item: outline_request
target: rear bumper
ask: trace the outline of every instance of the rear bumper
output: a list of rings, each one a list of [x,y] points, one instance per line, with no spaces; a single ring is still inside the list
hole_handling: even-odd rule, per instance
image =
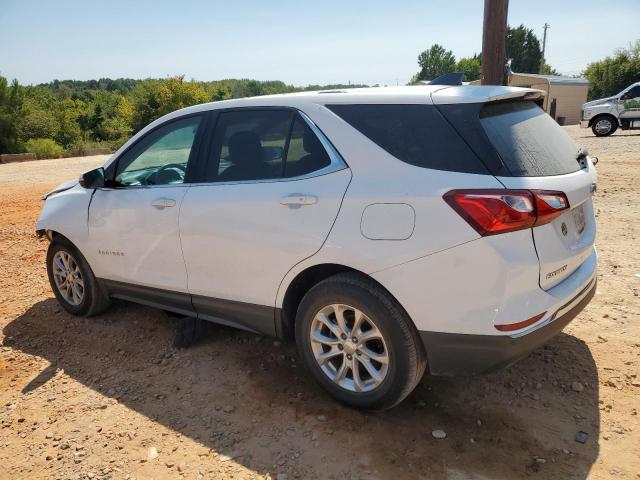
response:
[[[431,374],[447,376],[460,375],[467,375],[485,372],[508,366],[519,360],[563,330],[565,326],[579,314],[590,301],[596,292],[597,281],[595,277],[589,284],[568,302],[558,309],[551,319],[528,333],[510,336],[494,335],[475,335],[452,333],[429,332],[423,331],[419,332],[427,354],[429,367]]]

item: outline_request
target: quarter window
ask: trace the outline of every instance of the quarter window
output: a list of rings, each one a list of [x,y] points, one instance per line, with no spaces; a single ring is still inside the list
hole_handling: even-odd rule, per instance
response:
[[[158,128],[145,136],[120,158],[116,169],[115,182],[120,186],[159,185],[183,184],[196,133],[201,121],[202,116],[194,116],[174,121]]]
[[[330,165],[331,161],[329,156],[318,138],[304,120],[297,114],[292,129],[286,158],[285,173],[285,177],[294,177],[308,174],[326,167]]]

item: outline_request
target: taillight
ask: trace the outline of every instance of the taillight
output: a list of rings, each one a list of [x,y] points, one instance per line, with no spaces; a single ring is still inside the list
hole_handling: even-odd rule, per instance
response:
[[[563,192],[537,190],[481,189],[473,190],[453,190],[448,192],[443,196],[444,200],[482,236],[491,235],[529,228],[550,222],[570,206],[568,200]]]
[[[532,191],[536,200],[536,205],[537,219],[535,225],[536,226],[542,225],[550,222],[561,214],[565,210],[569,208],[569,202],[566,196],[563,192],[539,190]]]

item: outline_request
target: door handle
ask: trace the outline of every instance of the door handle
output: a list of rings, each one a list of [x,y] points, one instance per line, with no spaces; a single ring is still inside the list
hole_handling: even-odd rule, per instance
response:
[[[162,209],[175,206],[176,203],[174,199],[166,198],[159,198],[152,201],[151,205],[157,209],[162,210]]]
[[[318,196],[295,193],[281,197],[280,202],[283,205],[288,206],[291,208],[298,208],[304,205],[312,205],[318,203]]]

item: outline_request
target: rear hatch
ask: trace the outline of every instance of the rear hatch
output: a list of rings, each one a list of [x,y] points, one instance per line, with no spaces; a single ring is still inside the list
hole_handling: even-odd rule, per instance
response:
[[[532,227],[532,234],[540,266],[540,287],[546,290],[552,288],[570,275],[590,256],[595,239],[595,220],[592,202],[592,193],[595,189],[596,175],[593,165],[588,158],[580,158],[577,147],[563,129],[535,103],[537,99],[535,92],[496,86],[510,93],[505,98],[477,103],[477,94],[474,102],[459,104],[443,104],[438,107],[486,164],[489,169],[506,188],[546,191],[564,192],[569,202],[569,207],[549,223]],[[433,95],[434,103],[451,100],[449,94],[438,99],[437,92]]]

